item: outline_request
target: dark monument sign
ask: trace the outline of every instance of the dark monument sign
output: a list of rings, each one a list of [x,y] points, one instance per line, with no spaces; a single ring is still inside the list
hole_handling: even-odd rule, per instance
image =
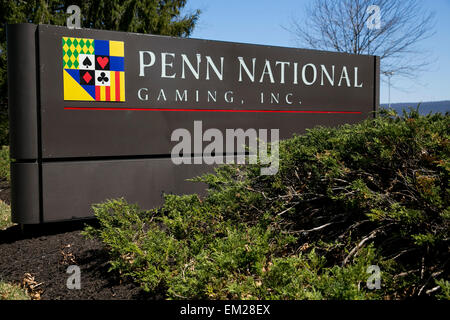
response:
[[[284,139],[316,125],[335,126],[340,124],[357,122],[373,115],[379,101],[379,62],[378,57],[287,48],[84,29],[72,30],[62,27],[27,24],[8,25],[8,66],[10,129],[12,168],[12,213],[14,222],[26,224],[85,218],[92,215],[90,204],[121,196],[148,209],[162,203],[162,193],[189,193],[202,191],[204,186],[184,181],[211,169],[208,164],[176,165],[171,161],[171,151],[175,143],[171,141],[171,133],[178,128],[192,130],[194,121],[202,120],[203,129],[216,128],[224,132],[229,128],[279,129],[280,138]],[[194,150],[189,156],[202,157]]]

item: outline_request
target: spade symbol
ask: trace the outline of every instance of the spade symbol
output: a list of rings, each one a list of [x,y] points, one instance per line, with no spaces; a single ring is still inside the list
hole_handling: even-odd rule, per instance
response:
[[[109,81],[109,80],[108,76],[107,78],[105,72],[101,72],[99,77],[97,79],[100,83],[101,81],[103,85],[104,83]]]
[[[85,67],[89,67],[93,64],[92,63],[88,57],[86,57],[83,62],[83,64]]]

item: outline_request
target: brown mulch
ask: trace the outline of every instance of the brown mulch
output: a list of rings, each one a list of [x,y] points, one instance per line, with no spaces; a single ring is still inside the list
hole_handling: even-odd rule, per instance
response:
[[[162,299],[160,295],[146,293],[131,281],[123,280],[115,274],[108,272],[108,253],[100,241],[87,239],[80,234],[86,222],[71,222],[69,223],[55,223],[37,226],[29,226],[23,230],[17,225],[4,230],[0,230],[0,280],[16,284],[33,283],[32,289],[36,297],[46,300],[62,299],[66,300],[75,299],[104,300],[121,299]],[[69,265],[76,265],[80,267],[81,273],[81,290],[68,289],[66,283],[69,276],[66,272]],[[0,186],[0,199],[8,203],[10,194],[9,187],[2,182]],[[86,223],[96,223],[93,219]]]

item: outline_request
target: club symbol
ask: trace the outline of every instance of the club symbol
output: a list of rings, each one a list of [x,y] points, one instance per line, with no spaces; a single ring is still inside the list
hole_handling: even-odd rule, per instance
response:
[[[106,75],[105,72],[101,72],[99,77],[97,79],[100,83],[101,81],[103,85],[104,83],[109,81],[109,79]]]
[[[91,66],[92,64],[91,60],[87,57],[86,57],[83,62],[83,64],[86,68]]]

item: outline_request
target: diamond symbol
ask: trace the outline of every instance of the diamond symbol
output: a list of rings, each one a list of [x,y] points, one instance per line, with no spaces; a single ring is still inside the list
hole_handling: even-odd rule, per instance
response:
[[[86,83],[88,83],[92,80],[92,76],[87,72],[83,75],[83,79],[84,79]]]

